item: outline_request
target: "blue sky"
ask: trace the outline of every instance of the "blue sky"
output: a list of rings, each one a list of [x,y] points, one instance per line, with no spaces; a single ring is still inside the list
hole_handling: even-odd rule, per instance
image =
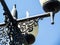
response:
[[[48,18],[42,19],[44,20],[39,20],[38,25],[39,23],[38,27],[39,25],[38,34],[39,35],[37,35],[35,43],[32,45],[60,45],[59,42],[60,44],[60,23],[59,25],[60,21],[60,14],[59,16],[60,12],[59,11],[56,15],[55,13],[55,21],[54,19],[55,23],[54,25],[51,25],[50,17]],[[24,18],[26,15],[26,11],[28,10],[30,14],[30,16],[35,16],[33,15],[45,13],[43,10],[43,9],[40,4],[39,1],[40,0],[5,0],[10,10],[11,11],[14,4],[18,5],[17,6],[18,16],[18,18]],[[3,10],[1,9],[3,9],[0,3],[0,22],[3,22],[4,21]]]

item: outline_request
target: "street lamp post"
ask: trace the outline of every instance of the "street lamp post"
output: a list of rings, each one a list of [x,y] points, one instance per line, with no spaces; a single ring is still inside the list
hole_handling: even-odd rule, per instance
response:
[[[38,23],[39,19],[42,19],[47,17],[51,17],[51,24],[55,23],[54,22],[54,15],[53,17],[54,13],[55,12],[57,11],[51,9],[51,12],[50,9],[45,10],[47,9],[44,10],[47,11],[47,12],[43,14],[39,14],[34,16],[28,17],[29,16],[29,12],[27,10],[27,17],[22,19],[17,19],[17,14],[16,5],[14,5],[13,10],[15,11],[12,11],[12,14],[9,10],[9,9],[6,4],[4,0],[0,0],[1,4],[3,7],[4,13],[3,14],[5,17],[5,22],[2,24],[0,24],[0,28],[1,26],[0,31],[0,38],[1,44],[7,45],[5,44],[12,45],[30,45],[34,43],[35,41],[35,36],[37,33],[38,27]],[[4,42],[3,38],[6,39]],[[54,8],[57,9],[58,11],[58,8]],[[45,6],[44,8],[46,8]],[[45,2],[45,1],[44,0],[44,2]],[[2,42],[2,40],[3,40],[3,41]],[[7,42],[8,42],[8,43],[7,44]]]

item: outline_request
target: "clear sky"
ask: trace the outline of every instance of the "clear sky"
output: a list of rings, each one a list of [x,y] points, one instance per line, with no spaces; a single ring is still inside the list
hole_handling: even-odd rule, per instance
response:
[[[53,25],[51,25],[50,17],[48,18],[42,19],[44,20],[39,20],[38,25],[39,23],[38,27],[39,25],[38,34],[39,35],[37,35],[35,43],[32,45],[60,45],[59,42],[60,44],[60,13],[59,11],[56,15],[55,13],[55,24]],[[45,13],[42,8],[39,2],[39,0],[5,0],[10,10],[11,11],[14,4],[18,5],[17,6],[18,16],[18,18],[22,18],[26,17],[26,11],[28,10],[30,14],[30,16],[35,16],[33,15]],[[0,3],[0,22],[3,22],[4,21],[3,10],[1,9],[3,9]]]

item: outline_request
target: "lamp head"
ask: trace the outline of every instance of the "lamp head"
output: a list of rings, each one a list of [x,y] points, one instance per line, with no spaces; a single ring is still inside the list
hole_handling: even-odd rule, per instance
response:
[[[60,0],[40,0],[40,4],[41,4],[45,12],[52,12],[57,13],[60,9]]]

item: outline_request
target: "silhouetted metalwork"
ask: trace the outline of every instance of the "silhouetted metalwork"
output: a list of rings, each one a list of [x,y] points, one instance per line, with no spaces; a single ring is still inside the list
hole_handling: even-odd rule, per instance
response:
[[[0,44],[3,45],[7,45],[5,44],[10,45],[30,45],[34,43],[35,41],[35,35],[37,35],[38,24],[38,20],[41,19],[45,18],[46,17],[50,17],[51,16],[51,21],[52,25],[54,21],[54,16],[52,16],[54,14],[52,12],[48,12],[44,14],[40,14],[33,16],[29,17],[29,15],[28,11],[26,16],[28,17],[21,19],[17,19],[18,17],[17,16],[16,3],[13,7],[12,13],[11,11],[10,13],[9,9],[6,4],[4,0],[0,0],[2,6],[4,11],[3,15],[5,16],[5,22],[1,24],[0,25]]]

